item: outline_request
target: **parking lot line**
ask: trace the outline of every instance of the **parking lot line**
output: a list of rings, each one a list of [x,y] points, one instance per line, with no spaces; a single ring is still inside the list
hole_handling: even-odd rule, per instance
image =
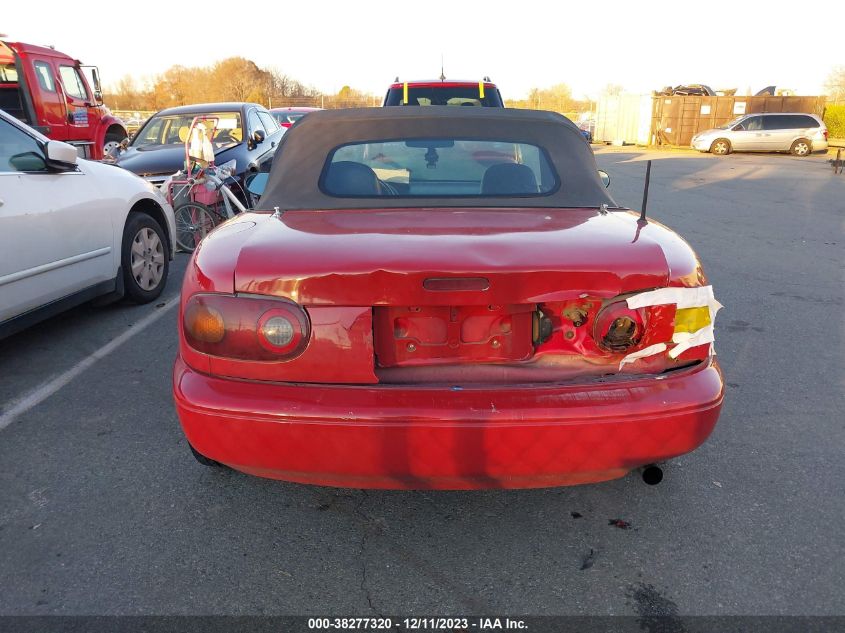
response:
[[[104,358],[128,340],[140,333],[167,313],[180,302],[178,294],[177,296],[166,300],[163,306],[132,325],[124,332],[95,351],[65,372],[46,382],[12,403],[10,407],[0,414],[0,430],[6,428],[15,418],[36,406],[51,396],[97,362]]]

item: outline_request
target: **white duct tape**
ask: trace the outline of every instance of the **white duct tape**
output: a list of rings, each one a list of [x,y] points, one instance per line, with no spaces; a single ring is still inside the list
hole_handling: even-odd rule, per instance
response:
[[[663,352],[667,349],[667,345],[664,343],[658,343],[660,344],[655,344],[641,350],[629,354],[622,359],[620,363],[620,369],[627,363],[631,363],[636,360]]]
[[[626,300],[629,307],[633,309],[651,306],[674,304],[679,309],[701,307],[707,307],[709,311],[710,324],[692,333],[684,332],[674,332],[672,339],[676,346],[669,351],[669,356],[674,359],[689,348],[704,344],[711,343],[710,353],[713,354],[714,330],[715,316],[723,306],[714,297],[712,286],[688,288],[663,288],[634,295]],[[662,343],[653,345],[625,356],[620,363],[620,369],[626,363],[662,352],[668,347]]]
[[[719,305],[714,298],[712,286],[703,286],[688,288],[684,287],[672,288],[664,288],[633,295],[627,299],[628,306],[633,309],[656,305],[675,304],[679,309],[697,307]],[[712,312],[711,317],[716,313]]]
[[[712,324],[692,333],[682,332],[673,334],[673,342],[677,344],[673,349],[669,351],[669,356],[674,359],[689,348],[707,343],[713,343],[714,339],[714,329]]]

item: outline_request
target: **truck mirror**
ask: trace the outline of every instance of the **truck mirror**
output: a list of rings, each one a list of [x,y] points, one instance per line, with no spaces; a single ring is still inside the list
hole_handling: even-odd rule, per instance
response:
[[[90,70],[90,75],[94,98],[98,105],[102,105],[103,99],[102,89],[99,76],[98,68],[94,66],[82,66],[80,69]]]
[[[98,68],[94,67],[92,70],[92,74],[94,83],[94,95],[96,100],[98,104],[103,104],[103,97],[101,85],[99,77]]]

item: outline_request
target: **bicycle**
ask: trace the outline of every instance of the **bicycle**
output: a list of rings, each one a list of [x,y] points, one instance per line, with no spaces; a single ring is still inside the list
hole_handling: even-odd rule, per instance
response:
[[[214,164],[214,150],[211,142],[217,131],[218,117],[197,116],[192,121],[185,143],[186,151],[185,170],[181,170],[166,180],[162,185],[169,203],[173,206],[176,223],[176,243],[182,251],[192,252],[212,229],[224,221],[248,209],[225,183],[232,178],[237,162],[233,160],[218,166]],[[207,122],[213,123],[209,132]]]

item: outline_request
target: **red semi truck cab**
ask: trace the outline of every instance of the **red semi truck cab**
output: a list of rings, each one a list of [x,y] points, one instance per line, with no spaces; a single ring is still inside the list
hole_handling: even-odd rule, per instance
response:
[[[97,67],[82,66],[80,62],[52,48],[0,40],[0,109],[32,126],[50,138],[77,146],[80,156],[97,160],[103,158],[106,152],[127,137],[126,126],[103,105]],[[90,84],[86,75],[92,78]]]

